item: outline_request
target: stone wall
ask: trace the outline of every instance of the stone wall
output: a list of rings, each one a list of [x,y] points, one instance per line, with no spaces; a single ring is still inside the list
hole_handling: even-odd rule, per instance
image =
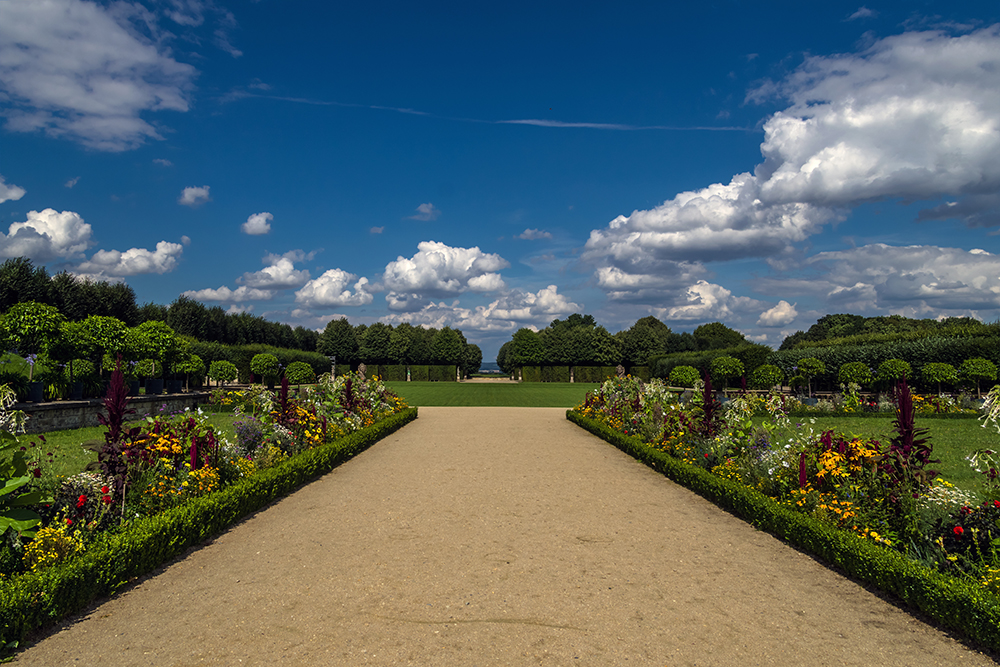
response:
[[[14,408],[22,410],[29,415],[26,425],[26,433],[37,433],[99,425],[97,415],[104,411],[103,400],[99,399],[74,401],[62,401],[47,403],[17,403]],[[188,408],[194,409],[197,405],[208,402],[210,394],[206,392],[193,392],[181,394],[168,394],[157,396],[138,396],[129,398],[129,407],[136,410],[135,414],[127,415],[126,420],[131,421],[141,419],[150,414],[181,412]]]

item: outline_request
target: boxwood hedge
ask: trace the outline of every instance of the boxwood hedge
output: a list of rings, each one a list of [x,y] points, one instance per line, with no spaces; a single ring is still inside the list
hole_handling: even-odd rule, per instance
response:
[[[303,452],[273,468],[262,471],[210,495],[197,498],[161,514],[136,520],[119,533],[110,534],[88,547],[84,554],[66,563],[35,573],[27,573],[0,583],[0,649],[12,649],[32,631],[82,609],[96,598],[112,594],[129,580],[149,572],[195,545],[223,531],[239,520],[334,468],[417,417],[417,408],[409,408],[376,424],[321,447]]]
[[[735,481],[722,478],[654,449],[635,436],[626,436],[600,423],[569,410],[567,418],[657,471],[754,525],[838,568],[854,579],[871,585],[898,598],[942,625],[976,641],[993,651],[1000,650],[1000,599],[976,584],[953,578],[919,564],[900,553],[880,546],[849,532],[838,530],[780,504],[772,499]]]

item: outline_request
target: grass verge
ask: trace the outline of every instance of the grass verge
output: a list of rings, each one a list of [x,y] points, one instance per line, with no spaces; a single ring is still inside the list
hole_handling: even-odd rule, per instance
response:
[[[386,382],[388,386],[410,405],[421,406],[454,406],[551,407],[573,407],[583,401],[586,392],[601,385],[588,383],[514,383],[500,382],[464,383],[442,382]]]

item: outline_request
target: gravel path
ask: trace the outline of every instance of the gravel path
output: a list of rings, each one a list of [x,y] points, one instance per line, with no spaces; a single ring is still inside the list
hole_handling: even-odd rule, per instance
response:
[[[741,665],[992,665],[996,663],[648,469],[567,421],[561,408],[421,408],[419,419],[349,462],[67,624],[18,656],[18,664],[43,666],[194,665]]]

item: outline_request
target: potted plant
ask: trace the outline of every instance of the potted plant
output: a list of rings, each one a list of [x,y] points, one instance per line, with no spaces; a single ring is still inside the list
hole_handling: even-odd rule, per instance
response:
[[[64,316],[53,306],[36,302],[23,302],[14,305],[0,317],[0,334],[12,348],[16,349],[28,364],[29,400],[40,403],[44,397],[44,383],[34,381],[34,368],[40,354],[46,352],[51,344],[59,338],[61,324],[65,321]]]

